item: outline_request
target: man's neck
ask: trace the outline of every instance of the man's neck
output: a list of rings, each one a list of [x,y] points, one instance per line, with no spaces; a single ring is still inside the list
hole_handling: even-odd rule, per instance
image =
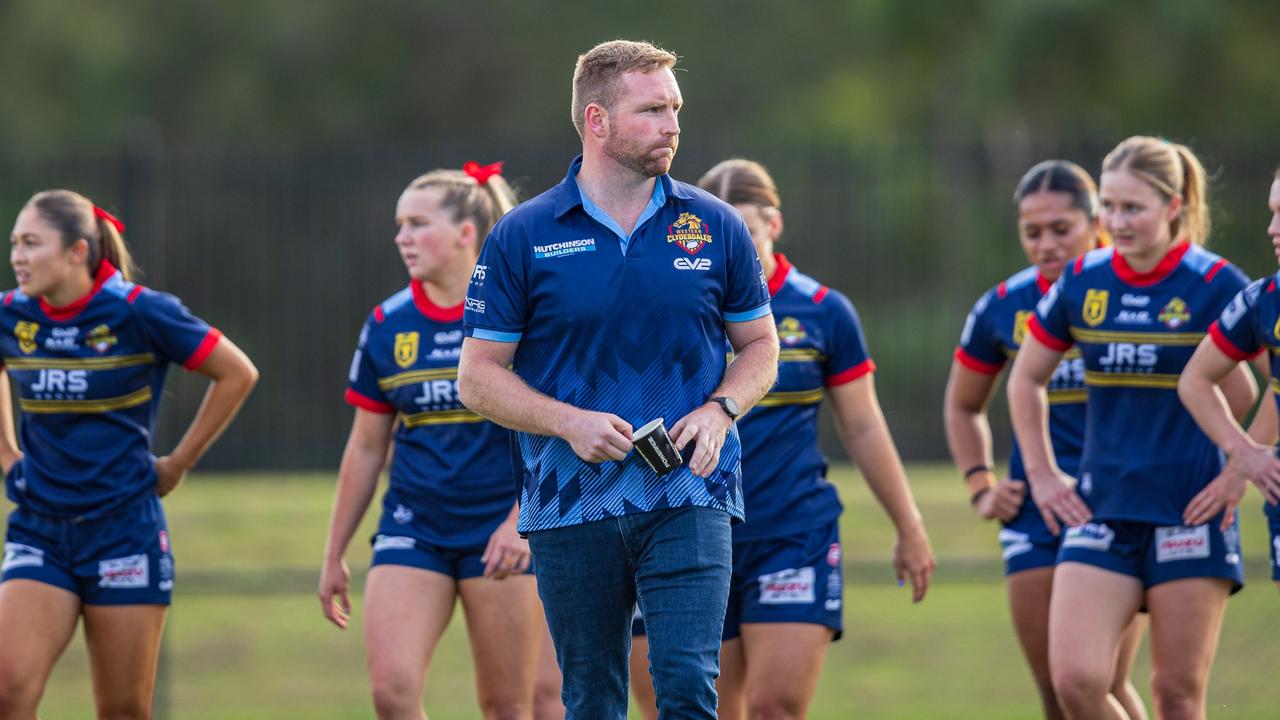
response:
[[[652,197],[656,178],[643,176],[634,171],[620,166],[598,151],[594,153],[587,149],[577,177],[579,186],[593,204],[606,213],[626,231],[630,232]]]

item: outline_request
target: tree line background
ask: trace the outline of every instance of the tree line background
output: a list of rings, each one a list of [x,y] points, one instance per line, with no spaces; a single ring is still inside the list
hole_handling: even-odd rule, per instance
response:
[[[249,0],[101,3],[84,0],[0,0],[0,218],[11,219],[31,193],[51,186],[76,188],[123,217],[147,285],[173,292],[244,347],[262,369],[262,381],[238,420],[203,465],[218,468],[336,468],[352,412],[340,399],[356,334],[371,307],[407,282],[392,241],[394,204],[405,183],[430,168],[500,160],[526,199],[559,180],[579,145],[568,112],[571,71],[577,55],[598,41],[620,37],[651,40],[680,54],[682,144],[672,175],[691,182],[724,157],[745,156],[765,162],[779,182],[787,224],[781,248],[800,268],[852,297],[865,322],[883,405],[904,454],[914,459],[942,458],[941,391],[964,314],[982,291],[1026,265],[1014,233],[1013,186],[1030,164],[1047,157],[1071,158],[1096,174],[1102,155],[1128,134],[1157,134],[1193,145],[1211,171],[1215,228],[1210,244],[1255,277],[1276,270],[1266,233],[1266,192],[1279,155],[1279,4],[1263,2],[1049,0],[804,2],[723,1],[626,3]],[[175,377],[157,430],[159,449],[175,441],[205,387],[198,378]]]

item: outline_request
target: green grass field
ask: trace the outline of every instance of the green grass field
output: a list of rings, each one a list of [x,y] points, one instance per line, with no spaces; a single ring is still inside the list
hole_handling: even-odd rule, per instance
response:
[[[166,502],[178,566],[177,594],[167,627],[157,717],[191,719],[370,718],[358,600],[353,628],[341,633],[322,619],[314,592],[332,493],[332,477],[311,475],[196,475]],[[817,719],[874,718],[1030,718],[1039,707],[1008,621],[994,528],[972,516],[960,482],[948,467],[916,465],[910,475],[940,563],[926,602],[913,607],[907,589],[897,588],[890,566],[891,528],[852,468],[838,467],[833,474],[847,507],[842,523],[846,574],[845,638],[833,646],[809,717]],[[1271,684],[1280,656],[1275,627],[1280,598],[1269,578],[1266,531],[1255,490],[1250,490],[1244,516],[1244,545],[1250,586],[1230,602],[1210,694],[1211,718],[1259,718],[1274,713]],[[436,655],[428,679],[426,707],[433,720],[478,718],[465,633],[459,612]],[[55,670],[40,711],[46,720],[92,717],[86,655],[79,637]],[[358,584],[368,560],[367,534],[374,521],[373,512],[348,557]],[[1148,701],[1146,649],[1135,674]]]

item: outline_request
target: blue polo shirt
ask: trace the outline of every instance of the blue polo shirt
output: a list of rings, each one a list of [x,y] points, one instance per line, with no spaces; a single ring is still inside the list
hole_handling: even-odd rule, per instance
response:
[[[513,371],[536,391],[583,409],[616,414],[636,428],[660,416],[670,425],[704,403],[724,377],[726,322],[743,322],[770,315],[769,291],[746,227],[735,209],[696,187],[660,176],[649,206],[629,236],[584,199],[575,179],[582,162],[578,157],[561,184],[519,206],[500,221],[486,240],[469,288],[464,319],[466,335],[480,339],[517,343]],[[519,530],[530,532],[671,507],[709,506],[743,518],[740,473],[741,447],[736,428],[730,429],[715,470],[706,479],[695,476],[684,466],[660,478],[634,452],[620,462],[588,463],[579,459],[565,440],[554,437],[517,433],[524,467]]]

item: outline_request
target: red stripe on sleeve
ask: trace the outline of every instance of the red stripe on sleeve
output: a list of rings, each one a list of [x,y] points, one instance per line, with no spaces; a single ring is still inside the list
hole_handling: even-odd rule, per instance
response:
[[[375,400],[357,392],[351,388],[347,388],[345,394],[344,398],[347,403],[353,406],[372,412],[380,414],[393,414],[396,410],[389,404]]]
[[[1205,275],[1205,279],[1206,283],[1211,282],[1216,275],[1222,268],[1228,264],[1227,260],[1223,258],[1213,265]]]
[[[823,299],[828,295],[829,289],[827,286],[822,286],[812,297],[813,302],[816,304],[821,303]]]
[[[374,308],[373,314],[377,323],[381,324],[385,319],[384,313],[381,305],[379,305]]]
[[[1027,327],[1029,332],[1036,337],[1036,339],[1049,348],[1059,352],[1064,352],[1071,348],[1073,343],[1059,338],[1053,335],[1041,325],[1037,315],[1032,314],[1028,320]]]
[[[144,289],[142,285],[137,285],[130,291],[126,297],[126,303],[133,304]]]
[[[211,327],[209,331],[193,353],[183,364],[184,368],[190,371],[198,369],[207,359],[223,336],[220,330]]]
[[[829,376],[824,383],[828,387],[833,387],[848,383],[875,371],[877,365],[870,359],[867,360],[839,373]]]
[[[1261,349],[1257,352],[1251,354],[1246,352],[1233,343],[1225,334],[1221,329],[1218,321],[1214,321],[1209,328],[1209,334],[1218,348],[1228,357],[1238,362],[1248,360],[1250,360],[1260,354]]]
[[[980,374],[991,375],[998,374],[1002,369],[1004,365],[1003,361],[999,363],[990,363],[982,361],[966,351],[961,347],[957,347],[954,353],[954,359],[968,369]]]

